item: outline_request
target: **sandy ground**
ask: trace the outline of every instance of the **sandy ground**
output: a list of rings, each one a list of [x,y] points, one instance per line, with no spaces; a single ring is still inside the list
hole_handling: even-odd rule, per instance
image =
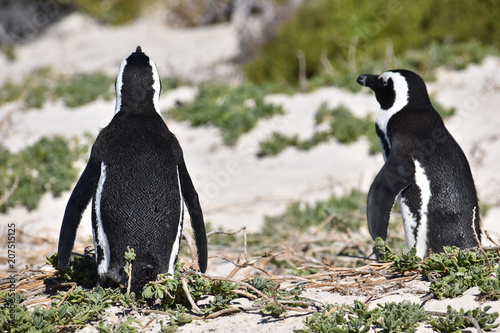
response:
[[[375,98],[367,92],[354,94],[334,87],[328,87],[304,94],[269,96],[267,101],[283,105],[286,114],[260,122],[256,128],[243,136],[234,148],[223,146],[217,129],[210,127],[191,128],[187,124],[166,120],[169,127],[181,143],[189,171],[200,196],[206,220],[216,227],[231,229],[246,226],[249,231],[258,231],[265,215],[278,214],[293,200],[314,200],[355,187],[366,191],[383,163],[382,156],[368,156],[368,144],[362,140],[350,145],[341,145],[331,141],[306,152],[289,149],[277,157],[261,159],[255,157],[258,142],[274,131],[306,136],[314,130],[313,117],[318,106],[324,101],[333,106],[344,104],[358,115],[375,114],[379,108]],[[71,15],[47,31],[40,39],[17,48],[17,61],[12,63],[0,56],[0,82],[20,78],[39,66],[50,66],[64,73],[104,71],[115,76],[121,61],[139,45],[156,63],[161,75],[171,74],[188,79],[204,79],[218,77],[238,79],[239,75],[228,62],[238,51],[235,29],[230,25],[188,29],[171,29],[162,24],[159,17],[145,18],[121,28],[103,27],[80,15]],[[460,72],[439,71],[437,81],[429,85],[429,89],[444,106],[457,108],[457,115],[447,121],[448,128],[468,156],[480,198],[493,207],[483,219],[483,228],[500,238],[500,175],[497,170],[500,163],[500,114],[500,59],[491,57],[477,65],[472,65]],[[114,102],[98,101],[69,111],[61,102],[47,103],[42,110],[15,111],[9,119],[9,127],[0,136],[1,143],[15,151],[47,135],[82,136],[86,131],[96,135],[109,121],[113,114]],[[58,199],[46,194],[37,210],[28,212],[20,207],[0,216],[0,226],[13,222],[32,233],[57,239],[69,191]],[[283,320],[267,320],[257,314],[236,315],[184,326],[184,332],[265,332],[288,331],[302,326],[303,317],[298,313]],[[191,100],[196,93],[194,88],[182,87],[162,94],[161,107],[167,108],[178,100]],[[447,304],[467,308],[476,306],[473,289],[461,298],[441,302],[429,301],[425,308],[445,310]],[[354,298],[321,291],[311,291],[312,296],[329,303],[352,302]],[[91,239],[90,214],[85,212],[78,236],[82,241]],[[410,299],[418,302],[418,297],[403,293],[389,296],[379,301]],[[16,108],[15,103],[0,107],[0,120]],[[430,332],[428,328],[422,327],[418,332]],[[500,311],[500,305],[496,302],[494,311]]]

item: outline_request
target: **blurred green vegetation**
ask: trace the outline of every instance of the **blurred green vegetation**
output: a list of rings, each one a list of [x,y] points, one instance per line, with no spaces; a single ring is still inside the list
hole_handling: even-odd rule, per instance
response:
[[[100,98],[107,101],[111,100],[115,97],[114,90],[114,86],[115,78],[107,75],[101,72],[85,73],[79,73],[72,75],[67,75],[57,74],[51,67],[42,67],[34,70],[28,75],[19,81],[8,80],[4,84],[0,86],[0,106],[7,103],[14,102],[20,102],[21,108],[25,110],[42,108],[46,102],[60,100],[69,108],[76,108],[91,103]],[[181,86],[181,82],[177,79],[169,77],[161,77],[162,93]]]
[[[12,153],[0,144],[0,177],[3,181],[0,186],[0,212],[5,213],[10,208],[17,206],[23,206],[29,209],[35,209],[44,193],[51,192],[54,196],[58,196],[64,191],[70,190],[77,177],[77,169],[73,166],[74,162],[83,156],[88,151],[88,146],[79,142],[75,139],[71,141],[59,136],[49,138],[45,137],[17,153]]]
[[[301,75],[309,80],[307,88],[328,84],[358,90],[355,78],[362,73],[379,73],[392,68],[405,68],[419,72],[427,79],[432,77],[434,69],[443,65],[454,69],[464,68],[467,64],[480,62],[487,54],[499,54],[498,36],[500,32],[500,3],[493,0],[484,0],[472,2],[458,2],[450,0],[436,1],[429,0],[417,1],[391,1],[377,0],[366,2],[335,0],[304,1],[291,19],[282,25],[277,33],[276,38],[260,46],[257,50],[255,59],[244,66],[245,75],[253,82],[278,82],[284,86],[297,86]],[[302,69],[297,58],[302,58],[304,62]]]
[[[22,109],[41,109],[47,101],[60,99],[64,102],[66,106],[73,108],[90,103],[99,98],[110,100],[113,98],[113,85],[114,79],[100,72],[76,74],[68,77],[56,74],[50,67],[43,67],[35,70],[26,77],[18,82],[6,81],[0,88],[0,105],[11,102],[20,101]]]
[[[128,0],[108,0],[104,1],[94,0],[63,0],[62,2],[74,5],[77,8],[86,14],[105,24],[117,25],[126,23],[140,16],[143,10],[157,1],[153,0],[140,1]]]
[[[340,232],[344,232],[349,229],[357,231],[365,224],[366,194],[354,189],[345,195],[341,196],[337,196],[333,195],[326,199],[312,203],[302,202],[296,202],[289,205],[282,214],[275,216],[265,216],[264,224],[260,235],[270,237],[277,237],[283,239],[288,239],[292,230],[298,231],[302,233],[306,232],[311,227],[329,231],[335,230]]]
[[[369,145],[368,153],[372,155],[381,152],[380,144],[375,131],[375,121],[370,115],[360,118],[352,114],[351,110],[347,106],[341,105],[334,108],[328,107],[327,103],[322,103],[316,112],[315,117],[315,128],[311,137],[301,140],[298,135],[287,135],[277,132],[273,132],[270,136],[259,143],[258,157],[265,157],[276,156],[289,147],[293,147],[299,150],[306,151],[311,149],[322,143],[327,142],[332,139],[336,139],[338,143],[347,144],[352,143],[363,137],[367,138]],[[436,110],[444,119],[454,115],[456,108],[445,108],[431,96],[432,103]],[[323,124],[327,124],[327,129],[316,129]]]
[[[371,145],[370,152],[374,152],[380,150],[378,140],[374,128],[374,122],[370,116],[363,118],[359,118],[353,115],[349,109],[343,105],[330,109],[326,103],[322,103],[315,114],[315,127],[326,123],[329,128],[325,129],[315,130],[311,137],[303,140],[299,139],[298,135],[288,136],[277,132],[273,132],[270,137],[259,143],[260,148],[257,154],[258,157],[274,156],[280,153],[288,147],[294,147],[300,150],[309,150],[321,143],[326,142],[334,138],[340,143],[347,144],[357,141],[361,137],[366,135],[370,139]]]
[[[270,91],[269,87],[262,85],[257,85],[246,82],[237,86],[232,86],[228,84],[211,82],[201,83],[198,87],[198,93],[193,101],[165,111],[167,117],[183,121],[189,121],[192,126],[201,126],[209,124],[213,125],[220,129],[224,143],[230,146],[234,145],[237,141],[240,135],[252,129],[260,119],[283,113],[282,107],[265,102],[265,97]]]

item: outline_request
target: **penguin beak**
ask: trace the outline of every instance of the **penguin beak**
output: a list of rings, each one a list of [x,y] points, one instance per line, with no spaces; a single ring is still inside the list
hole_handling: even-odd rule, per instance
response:
[[[363,86],[368,87],[374,90],[380,87],[381,85],[380,81],[378,79],[379,76],[375,75],[367,74],[362,74],[364,75],[360,75],[357,79],[357,83]]]

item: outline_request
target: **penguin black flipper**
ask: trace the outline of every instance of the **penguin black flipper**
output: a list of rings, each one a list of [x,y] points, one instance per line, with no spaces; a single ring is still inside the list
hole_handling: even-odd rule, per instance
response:
[[[86,167],[73,190],[66,207],[60,232],[58,248],[58,263],[60,268],[64,269],[68,266],[76,235],[77,230],[84,211],[90,201],[96,190],[100,172],[99,164],[93,159],[92,154]]]
[[[189,213],[191,220],[191,225],[194,233],[195,241],[198,253],[198,264],[201,272],[205,273],[207,266],[207,259],[208,255],[206,234],[203,215],[198,196],[186,167],[182,154],[180,154],[178,165],[179,175],[181,186],[181,193]]]
[[[382,168],[377,175],[371,186],[368,194],[367,207],[367,216],[369,229],[372,239],[379,237],[386,241],[389,222],[390,213],[394,204],[397,195],[412,184],[414,180],[415,167],[410,157],[399,151],[396,144],[392,149],[390,155]]]

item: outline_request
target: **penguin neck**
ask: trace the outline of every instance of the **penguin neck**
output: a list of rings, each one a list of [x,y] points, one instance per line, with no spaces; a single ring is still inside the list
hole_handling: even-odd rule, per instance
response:
[[[125,69],[127,65],[127,58],[121,64],[115,84],[116,98],[114,115],[125,109],[134,112],[143,112],[146,110],[153,110],[160,114],[159,102],[161,89],[161,81],[155,64],[150,58],[148,61],[151,69],[150,80],[144,79],[148,82],[145,85],[143,80],[141,84],[132,85],[125,83],[124,76]]]
[[[116,93],[115,111],[114,115],[121,111],[125,111],[133,113],[140,113],[155,112],[160,114],[159,101],[159,91],[155,89],[148,91],[144,91],[144,95],[143,98],[138,98],[134,97],[134,89],[128,89],[131,91],[123,90],[123,89]]]
[[[401,111],[401,109],[397,109],[392,107],[387,110],[381,108],[377,115],[376,121],[377,129],[377,133],[381,142],[384,153],[384,158],[388,157],[388,154],[391,148],[391,144],[390,139],[388,133],[388,126],[389,122],[393,116],[397,113]]]

